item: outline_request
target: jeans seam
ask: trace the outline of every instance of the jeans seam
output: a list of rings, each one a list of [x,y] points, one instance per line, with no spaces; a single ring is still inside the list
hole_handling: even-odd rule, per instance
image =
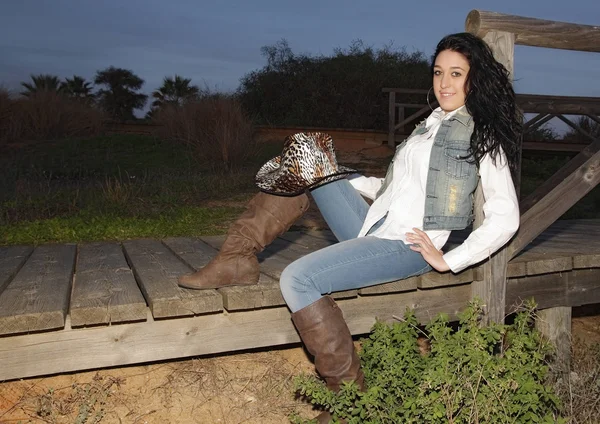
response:
[[[350,208],[358,219],[360,221],[364,224],[366,217],[361,219],[361,218],[356,209],[357,208],[352,207],[351,203],[349,200],[350,198],[346,190],[341,190],[344,198],[345,198],[346,201]],[[354,190],[355,190],[352,186],[351,188]],[[359,231],[360,233],[360,228]]]

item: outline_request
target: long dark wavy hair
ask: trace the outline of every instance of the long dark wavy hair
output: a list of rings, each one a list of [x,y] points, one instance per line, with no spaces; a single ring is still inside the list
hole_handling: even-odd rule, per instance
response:
[[[474,129],[470,141],[470,157],[479,165],[481,159],[489,153],[495,165],[501,149],[505,152],[510,169],[514,171],[518,165],[523,129],[523,115],[516,105],[515,94],[506,68],[494,58],[491,49],[481,38],[469,33],[457,33],[446,36],[439,42],[432,58],[431,69],[432,77],[436,58],[443,50],[450,50],[461,54],[469,61],[470,69],[465,81],[466,93],[466,106],[467,110],[474,120]]]

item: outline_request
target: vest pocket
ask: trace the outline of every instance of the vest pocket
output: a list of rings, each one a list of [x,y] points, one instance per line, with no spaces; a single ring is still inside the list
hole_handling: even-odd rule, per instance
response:
[[[444,154],[446,158],[446,174],[454,178],[465,179],[469,177],[471,170],[475,167],[475,163],[469,163],[469,145],[461,142],[447,142],[444,148]]]

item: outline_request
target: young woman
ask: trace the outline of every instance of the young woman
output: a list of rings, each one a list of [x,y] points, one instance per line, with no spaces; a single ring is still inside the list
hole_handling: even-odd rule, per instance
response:
[[[489,47],[479,38],[465,32],[444,37],[437,46],[431,66],[433,91],[440,105],[397,149],[385,179],[360,176],[345,178],[312,189],[311,194],[339,243],[307,255],[290,264],[281,275],[280,282],[283,296],[292,313],[292,319],[306,348],[315,358],[315,367],[330,389],[338,390],[342,381],[356,381],[362,388],[363,376],[349,330],[335,301],[327,293],[360,288],[414,276],[432,270],[458,272],[488,257],[504,245],[515,233],[519,224],[518,202],[510,171],[515,168],[520,147],[522,123],[507,70],[495,60]],[[212,288],[241,283],[255,283],[258,279],[258,265],[255,254],[288,228],[308,207],[308,199],[305,194],[288,198],[260,192],[250,203],[249,208],[233,226],[220,254],[205,268],[180,280],[182,286],[194,288]],[[459,246],[448,252],[441,252],[451,231],[466,228],[473,220],[473,193],[480,180],[484,195],[484,222]],[[318,417],[319,422],[328,422],[330,417],[325,413]],[[370,206],[363,196],[374,200]]]

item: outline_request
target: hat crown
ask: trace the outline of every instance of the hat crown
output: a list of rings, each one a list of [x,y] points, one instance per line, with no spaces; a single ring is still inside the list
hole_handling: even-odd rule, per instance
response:
[[[355,170],[339,166],[334,152],[333,140],[329,134],[317,132],[307,132],[305,133],[297,133],[286,137],[281,155],[267,162],[258,172],[256,178],[257,184],[262,190],[276,194],[298,194],[309,188],[342,178],[346,174],[356,171]]]

